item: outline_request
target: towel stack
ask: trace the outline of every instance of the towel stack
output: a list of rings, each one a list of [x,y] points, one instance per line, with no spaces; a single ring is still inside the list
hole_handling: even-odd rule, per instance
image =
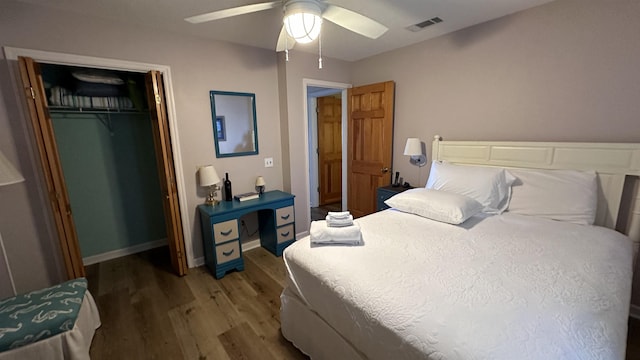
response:
[[[363,245],[362,235],[359,225],[353,221],[353,216],[347,211],[343,212],[330,212],[324,221],[313,221],[311,224],[310,233],[311,245],[326,245],[330,244],[343,245]]]
[[[341,212],[329,212],[325,219],[328,227],[344,227],[351,226],[355,223],[353,221],[353,217],[348,210]]]

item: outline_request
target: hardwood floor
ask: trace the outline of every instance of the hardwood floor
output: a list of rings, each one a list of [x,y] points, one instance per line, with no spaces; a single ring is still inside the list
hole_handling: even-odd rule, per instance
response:
[[[280,334],[279,312],[280,302],[279,296],[285,283],[285,272],[282,260],[261,248],[245,252],[245,271],[228,273],[223,279],[217,281],[205,267],[191,269],[188,275],[182,278],[173,275],[169,267],[168,252],[165,247],[86,267],[90,290],[96,301],[101,315],[102,325],[97,331],[91,347],[91,358],[95,360],[104,359],[308,359]]]
[[[216,280],[206,267],[192,268],[187,276],[179,278],[170,271],[167,248],[160,248],[86,267],[90,290],[96,301],[101,315],[102,325],[96,332],[91,349],[92,360],[109,359],[209,359],[231,360],[240,359],[309,359],[280,335],[279,311],[280,303],[279,295],[285,283],[285,270],[281,259],[261,248],[254,249],[244,253],[245,271],[228,273],[222,280]],[[626,360],[640,360],[640,319],[630,319]]]

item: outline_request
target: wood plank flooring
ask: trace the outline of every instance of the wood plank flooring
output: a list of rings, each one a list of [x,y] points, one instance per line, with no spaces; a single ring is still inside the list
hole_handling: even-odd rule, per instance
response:
[[[228,273],[222,280],[216,280],[206,267],[191,269],[188,275],[182,278],[173,275],[169,267],[168,251],[165,247],[86,267],[90,290],[96,300],[101,316],[102,326],[95,334],[90,353],[93,360],[108,359],[266,359],[309,359],[281,336],[279,319],[280,293],[285,283],[285,272],[282,260],[261,248],[244,253],[245,271]]]
[[[171,272],[167,248],[160,248],[86,267],[90,290],[96,300],[101,316],[102,326],[95,334],[91,349],[92,360],[111,359],[214,359],[219,360],[252,359],[309,359],[281,336],[279,319],[280,295],[286,279],[284,266],[281,260],[260,247],[244,253],[245,271],[228,273],[222,280],[216,280],[206,267],[190,269],[189,275],[179,278]],[[630,319],[626,360],[640,360],[640,319]]]

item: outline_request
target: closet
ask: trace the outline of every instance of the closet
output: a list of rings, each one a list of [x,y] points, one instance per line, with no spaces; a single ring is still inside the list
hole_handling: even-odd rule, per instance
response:
[[[149,109],[145,98],[144,74],[103,70],[51,64],[41,64],[41,71],[56,142],[73,214],[81,252],[85,265],[95,262],[87,259],[107,259],[115,254],[134,252],[138,249],[147,249],[166,240],[165,220],[162,207],[161,192],[157,173]]]
[[[174,272],[183,276],[187,270],[171,142],[166,108],[162,74],[154,70],[144,73],[89,68],[84,66],[39,63],[28,57],[18,57],[21,78],[40,160],[62,253],[69,278],[84,276],[83,258],[96,259],[134,252],[156,246],[167,238]]]

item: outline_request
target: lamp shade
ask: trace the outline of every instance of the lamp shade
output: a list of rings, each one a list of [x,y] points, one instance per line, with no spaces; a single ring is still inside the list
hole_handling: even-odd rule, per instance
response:
[[[285,10],[284,23],[286,31],[296,42],[303,43],[308,43],[316,39],[320,33],[322,21],[321,14],[321,10],[316,2],[301,0],[299,1],[292,1],[288,3]]]
[[[256,186],[264,186],[267,184],[262,176],[258,176],[256,179],[255,187]]]
[[[4,155],[0,150],[0,186],[13,184],[18,183],[24,181],[23,177],[13,165]]]
[[[408,138],[406,144],[404,151],[404,155],[406,155],[415,156],[422,155],[422,148],[420,140],[417,138]]]
[[[221,180],[218,175],[215,169],[212,165],[208,165],[200,168],[199,171],[199,178],[201,186],[210,186],[215,184],[220,183]]]

